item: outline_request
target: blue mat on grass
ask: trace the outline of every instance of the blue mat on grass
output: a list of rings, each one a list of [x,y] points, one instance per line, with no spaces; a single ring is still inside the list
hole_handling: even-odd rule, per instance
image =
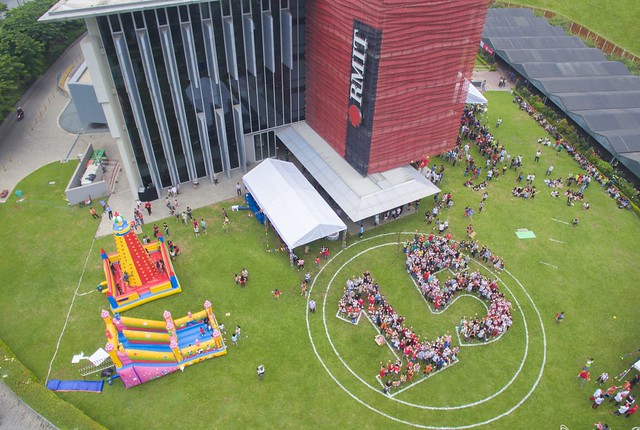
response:
[[[97,381],[69,380],[51,380],[46,384],[47,388],[53,391],[69,392],[70,391],[92,392],[101,393],[104,385],[104,380]]]

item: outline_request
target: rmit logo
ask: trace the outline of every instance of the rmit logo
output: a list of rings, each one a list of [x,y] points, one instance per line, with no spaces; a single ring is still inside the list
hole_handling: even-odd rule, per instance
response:
[[[360,36],[360,31],[357,29],[353,29],[352,57],[349,104],[348,113],[349,121],[353,127],[358,127],[362,121],[362,97],[364,85],[364,73],[368,43],[366,38]]]

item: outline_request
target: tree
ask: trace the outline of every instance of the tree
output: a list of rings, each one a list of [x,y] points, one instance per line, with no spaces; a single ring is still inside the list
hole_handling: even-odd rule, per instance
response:
[[[14,76],[18,85],[26,84],[32,81],[42,73],[44,66],[44,48],[42,43],[33,39],[29,36],[23,33],[18,33],[14,31],[2,31],[0,41],[0,55],[4,54],[15,59],[20,59],[20,62],[23,66],[22,75],[18,76]]]
[[[0,33],[7,31],[24,35],[43,44],[45,57],[49,60],[49,55],[56,47],[59,43],[67,44],[69,38],[78,35],[78,28],[81,28],[81,23],[77,21],[51,22],[38,22],[38,19],[51,7],[55,4],[55,1],[49,0],[31,0],[18,7],[12,9],[7,12],[5,19],[0,22]]]
[[[50,22],[44,23],[38,22],[39,18],[51,7],[55,4],[55,0],[32,0],[6,12],[4,19],[0,19],[0,117],[4,118],[8,112],[14,110],[22,92],[44,71],[46,67],[54,62],[62,51],[83,32],[84,28],[81,21]],[[0,15],[6,10],[6,6],[0,3]]]
[[[3,119],[7,114],[15,109],[14,103],[19,99],[20,94],[18,82],[20,76],[24,75],[24,66],[20,61],[20,60],[7,54],[0,54],[0,115]]]

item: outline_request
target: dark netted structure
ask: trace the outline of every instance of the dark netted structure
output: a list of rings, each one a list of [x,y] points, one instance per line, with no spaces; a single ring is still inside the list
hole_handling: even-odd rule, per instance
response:
[[[566,35],[562,28],[551,26],[543,17],[537,17],[528,9],[490,9],[481,40],[494,50],[496,55],[521,75],[633,173],[640,179],[640,77],[631,75],[627,68],[620,62],[609,61],[599,49],[586,47],[579,37]]]

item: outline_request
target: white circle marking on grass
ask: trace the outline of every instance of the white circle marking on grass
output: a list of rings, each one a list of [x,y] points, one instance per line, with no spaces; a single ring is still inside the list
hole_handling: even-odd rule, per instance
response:
[[[418,404],[394,398],[393,400],[411,407],[430,410],[452,410],[468,408],[484,403],[496,397],[510,387],[517,378],[525,364],[529,349],[529,336],[526,318],[519,303],[515,297],[513,297],[516,303],[523,319],[525,334],[525,351],[523,357],[517,370],[509,382],[497,392],[483,399],[473,402],[465,404],[452,406],[431,406]],[[326,306],[326,301],[329,290],[339,272],[348,264],[367,252],[374,249],[386,246],[397,245],[397,243],[387,243],[376,245],[360,252],[345,262],[334,274],[328,284],[323,303],[323,319],[326,336],[334,352],[338,358],[351,374],[363,384],[383,396],[380,390],[368,383],[357,374],[344,360],[337,350],[332,340],[327,326],[325,310]],[[496,276],[509,292],[513,296],[513,294],[500,278]]]
[[[546,334],[540,313],[532,299],[524,287],[509,271],[504,270],[521,288],[531,303],[537,315],[542,332],[543,348],[543,355],[539,373],[531,388],[516,405],[501,414],[487,420],[466,425],[450,427],[452,426],[442,427],[432,426],[411,422],[397,418],[371,406],[349,391],[333,374],[329,369],[319,353],[314,342],[309,320],[309,309],[306,305],[306,321],[308,334],[314,353],[327,373],[342,390],[352,398],[368,409],[394,421],[415,427],[437,430],[444,429],[464,429],[471,428],[491,423],[500,419],[510,414],[522,405],[531,395],[537,387],[543,374],[546,363]],[[315,285],[315,281],[328,265],[332,261],[345,250],[364,241],[362,240],[340,251],[328,261],[327,265],[323,266],[320,270],[312,283],[309,293],[309,297]],[[323,302],[323,318],[326,333],[326,317],[325,313],[328,288],[325,292]],[[406,232],[401,233],[389,233],[368,238],[363,240],[365,241],[384,236],[393,235],[401,235],[414,234]],[[481,264],[486,269],[495,276],[508,289],[505,283],[494,273]],[[329,339],[336,355],[337,351]],[[517,305],[521,309],[518,301],[514,296]],[[343,359],[338,355],[339,359],[344,363]],[[336,275],[333,275],[332,282]],[[526,332],[528,338],[528,330]],[[361,380],[356,374],[355,376]],[[522,367],[522,362],[519,371]],[[523,314],[523,321],[525,321]]]

